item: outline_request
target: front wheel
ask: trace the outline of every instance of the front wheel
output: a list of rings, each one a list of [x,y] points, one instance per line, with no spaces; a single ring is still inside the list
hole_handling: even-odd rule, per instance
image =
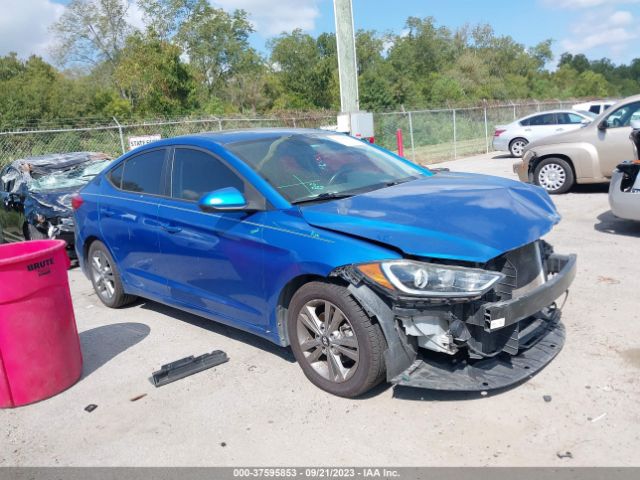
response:
[[[334,395],[352,398],[361,395],[382,381],[386,372],[383,355],[387,343],[379,325],[370,318],[344,287],[337,285],[320,282],[311,282],[300,288],[293,297],[289,308],[288,329],[292,351],[304,373],[311,382],[320,388]]]
[[[104,244],[99,241],[95,241],[90,245],[88,258],[91,280],[95,291],[102,303],[111,308],[118,308],[128,304],[134,301],[136,297],[125,293],[117,266],[112,256]]]
[[[574,185],[575,179],[572,168],[566,160],[559,158],[546,158],[537,165],[534,171],[534,181],[537,185],[542,187],[550,194],[559,194],[566,193]]]

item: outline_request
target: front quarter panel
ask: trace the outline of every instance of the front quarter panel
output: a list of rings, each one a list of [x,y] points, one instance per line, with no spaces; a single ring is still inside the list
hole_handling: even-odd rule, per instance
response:
[[[266,284],[265,285],[269,315],[270,332],[282,331],[282,325],[278,325],[277,315],[280,295],[287,285],[298,277],[309,276],[326,278],[335,268],[346,265],[380,260],[402,258],[398,252],[357,238],[308,225],[301,216],[298,208],[294,207],[287,210],[273,210],[262,215],[263,224],[256,224],[256,228],[262,228],[266,247],[264,262]],[[283,345],[287,344],[286,335],[280,334],[276,340]]]

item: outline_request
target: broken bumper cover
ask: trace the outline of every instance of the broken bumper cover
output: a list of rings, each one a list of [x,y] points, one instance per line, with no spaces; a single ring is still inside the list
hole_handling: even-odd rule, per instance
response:
[[[531,320],[529,326],[518,333],[519,352],[515,355],[504,352],[492,357],[476,360],[455,356],[449,357],[431,352],[420,353],[409,368],[389,380],[393,383],[400,385],[440,390],[459,391],[478,391],[503,388],[520,382],[528,378],[543,368],[559,353],[565,342],[565,330],[560,320],[561,311],[554,306],[554,302],[567,291],[576,274],[576,255],[561,255],[553,254],[548,259],[549,272],[554,274],[546,283],[516,299],[486,304],[478,311],[477,316],[481,316],[487,331],[500,331],[491,327],[497,321],[503,328],[524,320]]]
[[[543,368],[557,355],[564,345],[565,337],[565,329],[562,323],[558,320],[548,324],[542,336],[538,338],[535,344],[514,357],[504,352],[495,357],[473,361],[463,360],[457,361],[442,355],[434,354],[422,355],[404,372],[390,380],[397,385],[449,391],[479,391],[504,388],[518,383],[530,377]]]

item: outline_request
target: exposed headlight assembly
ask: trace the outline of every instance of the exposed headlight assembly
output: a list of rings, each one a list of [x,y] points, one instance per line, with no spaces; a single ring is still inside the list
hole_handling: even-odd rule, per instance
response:
[[[499,272],[495,272],[479,269],[436,264],[407,260],[396,260],[357,265],[356,268],[370,280],[385,288],[416,296],[445,298],[450,297],[479,297],[491,289],[504,275]]]

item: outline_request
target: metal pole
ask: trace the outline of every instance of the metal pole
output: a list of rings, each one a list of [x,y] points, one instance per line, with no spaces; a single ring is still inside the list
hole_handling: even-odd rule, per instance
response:
[[[453,141],[454,155],[454,159],[457,159],[457,138],[456,117],[456,110],[454,109],[452,110],[453,116],[452,115],[453,121]]]
[[[513,119],[516,120],[517,118],[516,109],[516,105],[510,100],[511,105],[512,103],[513,111]]]
[[[114,115],[113,117],[112,117],[118,128],[122,152],[122,155],[126,153],[124,140],[123,131],[122,127]]]
[[[398,153],[399,156],[404,157],[404,153],[403,138],[402,130],[398,128],[396,131],[396,138]]]
[[[347,113],[359,111],[359,100],[357,70],[354,26],[353,19],[352,0],[334,0],[334,10],[336,29],[337,52],[339,75],[341,107],[341,111]]]
[[[488,128],[487,109],[486,105],[485,103],[484,110],[484,119],[485,133],[486,149],[486,153],[489,153],[489,135]]]
[[[408,112],[409,127],[410,133],[410,138],[412,153],[412,161],[416,162],[415,161],[415,154],[414,135],[412,119],[412,115],[411,112]]]

